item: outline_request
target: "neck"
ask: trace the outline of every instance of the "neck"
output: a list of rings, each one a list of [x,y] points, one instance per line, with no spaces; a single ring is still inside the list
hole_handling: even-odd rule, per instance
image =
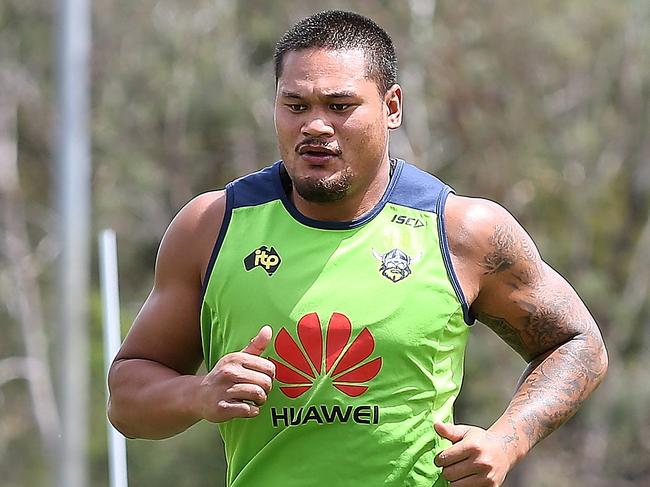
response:
[[[374,208],[384,195],[390,181],[390,163],[387,157],[385,162],[381,164],[378,170],[370,182],[363,188],[353,189],[340,200],[329,202],[314,202],[306,200],[299,195],[292,186],[290,197],[297,210],[305,216],[314,220],[340,222],[352,221],[363,216]]]

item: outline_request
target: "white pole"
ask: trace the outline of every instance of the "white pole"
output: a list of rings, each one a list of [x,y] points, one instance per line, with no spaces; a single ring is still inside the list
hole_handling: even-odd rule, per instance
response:
[[[89,121],[89,80],[88,66],[90,51],[90,0],[58,0],[58,69],[57,148],[58,178],[57,185],[61,255],[59,261],[58,291],[60,295],[60,341],[58,361],[61,384],[59,394],[62,430],[62,438],[57,483],[58,487],[85,487],[89,485],[87,460],[89,387],[88,302],[90,234],[90,184],[91,176]]]
[[[106,379],[110,366],[119,349],[121,342],[119,297],[116,242],[116,233],[112,230],[106,229],[100,232],[99,241],[100,273],[103,315],[103,335],[105,374]],[[109,456],[109,478],[111,487],[127,487],[127,467],[125,438],[107,421],[107,425]],[[106,380],[106,396],[108,400],[108,389]]]

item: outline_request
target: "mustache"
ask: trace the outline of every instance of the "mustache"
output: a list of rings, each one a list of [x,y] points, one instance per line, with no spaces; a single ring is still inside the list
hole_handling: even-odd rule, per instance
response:
[[[342,151],[338,145],[338,144],[326,141],[316,137],[311,137],[305,139],[295,146],[295,151],[299,153],[302,148],[306,146],[315,147],[321,147],[333,152],[335,155],[340,156],[342,153]]]

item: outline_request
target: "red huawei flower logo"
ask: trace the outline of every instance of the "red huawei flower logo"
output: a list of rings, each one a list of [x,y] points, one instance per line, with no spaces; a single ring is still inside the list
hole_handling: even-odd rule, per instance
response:
[[[288,397],[297,398],[311,388],[315,379],[323,375],[332,377],[334,387],[351,397],[356,397],[364,393],[369,387],[357,384],[369,381],[377,375],[383,360],[379,357],[359,365],[372,354],[375,346],[374,339],[366,326],[346,349],[351,336],[351,323],[345,315],[338,313],[333,313],[327,326],[326,337],[324,344],[319,316],[315,313],[310,313],[300,319],[297,326],[298,337],[304,353],[285,328],[281,329],[275,340],[275,349],[277,354],[285,363],[272,359],[276,367],[276,379],[285,385],[279,388]]]

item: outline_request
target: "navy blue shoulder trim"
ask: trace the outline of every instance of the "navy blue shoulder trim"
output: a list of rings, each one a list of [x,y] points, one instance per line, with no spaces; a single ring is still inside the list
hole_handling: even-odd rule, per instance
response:
[[[227,187],[233,192],[233,208],[260,205],[280,198],[279,187],[277,183],[279,170],[280,162],[276,163],[251,174],[244,176],[229,183]]]
[[[231,183],[226,186],[226,203],[224,215],[218,235],[212,251],[211,255],[204,277],[202,285],[201,299],[200,303],[203,303],[208,284],[220,249],[222,245],[231,219],[234,198]]]
[[[449,248],[447,233],[445,222],[444,209],[447,198],[453,190],[448,185],[443,185],[436,199],[437,203],[436,212],[438,216],[437,222],[439,240],[442,254],[448,277],[461,304],[464,320],[467,325],[473,325],[475,321],[468,302],[463,292],[458,278],[454,269]]]
[[[400,177],[389,199],[390,202],[398,205],[429,212],[438,212],[441,190],[447,186],[436,177],[408,163],[404,163]]]

